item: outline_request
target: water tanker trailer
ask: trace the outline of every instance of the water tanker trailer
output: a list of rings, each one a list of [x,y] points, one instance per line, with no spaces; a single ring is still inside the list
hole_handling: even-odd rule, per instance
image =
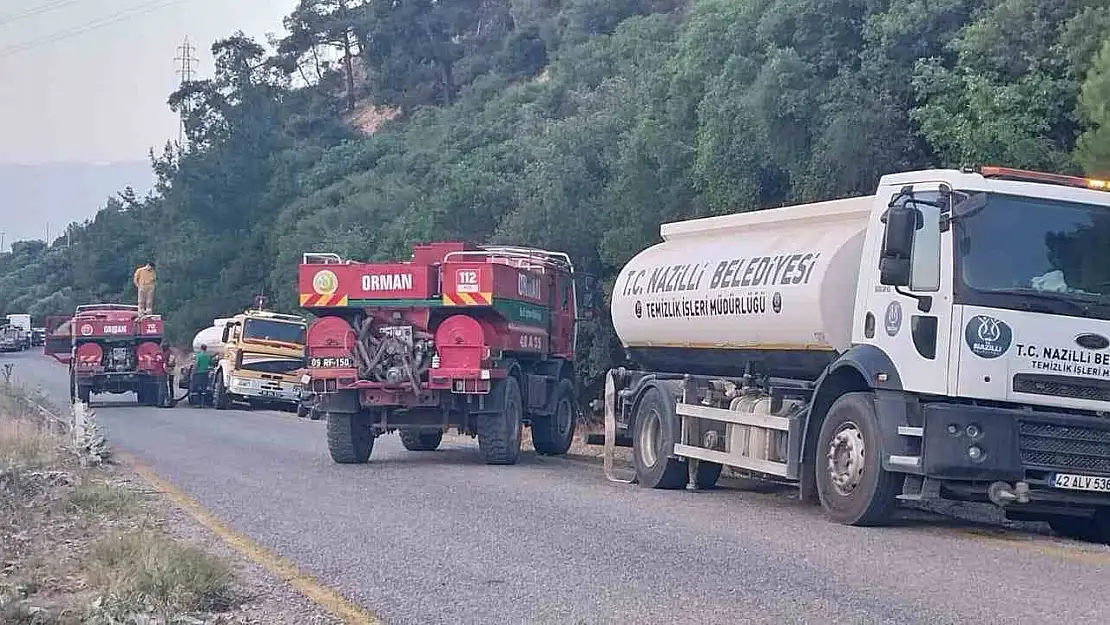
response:
[[[889,521],[898,502],[941,498],[996,503],[1013,519],[1047,521],[1062,535],[1110,541],[1110,264],[1104,257],[1110,238],[1110,186],[1105,182],[1000,168],[977,171],[933,170],[883,176],[875,195],[662,225],[662,242],[639,253],[621,270],[610,304],[614,326],[635,367],[608,371],[604,398],[594,403],[605,419],[606,471],[611,479],[653,488],[702,488],[714,485],[724,465],[751,475],[795,482],[804,498],[819,500],[829,517],[845,524],[876,525]],[[615,445],[632,446],[635,475],[622,478],[611,467]]]
[[[572,263],[566,254],[526,248],[479,247],[463,243],[438,243],[415,246],[411,260],[382,263],[349,262],[333,254],[306,254],[299,268],[300,305],[318,317],[307,331],[308,373],[302,378],[314,399],[314,409],[326,417],[329,454],[338,463],[366,463],[377,436],[397,430],[406,448],[415,451],[436,450],[448,428],[477,437],[481,455],[490,464],[515,464],[520,452],[522,426],[530,426],[535,449],[542,454],[565,454],[573,439],[576,415],[574,360],[578,300]]]

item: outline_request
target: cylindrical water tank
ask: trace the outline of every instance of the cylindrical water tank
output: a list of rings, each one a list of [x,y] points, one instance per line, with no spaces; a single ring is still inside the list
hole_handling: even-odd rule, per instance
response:
[[[815,379],[832,359],[850,345],[863,243],[873,198],[863,197],[665,224],[660,230],[664,241],[637,254],[623,269],[614,287],[611,310],[615,330],[633,359],[645,370],[708,375],[740,375],[749,363],[765,374],[787,377]]]

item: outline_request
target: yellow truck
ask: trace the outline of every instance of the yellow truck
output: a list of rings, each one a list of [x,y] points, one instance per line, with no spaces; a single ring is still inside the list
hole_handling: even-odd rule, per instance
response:
[[[204,345],[214,358],[209,384],[212,404],[218,409],[227,409],[233,403],[245,403],[253,407],[264,404],[282,404],[295,408],[300,403],[302,384],[299,373],[305,366],[305,338],[307,323],[304,317],[256,309],[249,309],[244,312],[229,318],[215,320],[214,325],[197,334],[193,342],[194,354]]]

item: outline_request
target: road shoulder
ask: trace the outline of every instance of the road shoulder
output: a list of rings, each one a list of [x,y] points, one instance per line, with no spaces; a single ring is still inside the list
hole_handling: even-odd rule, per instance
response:
[[[133,622],[238,625],[330,625],[344,622],[304,595],[287,580],[239,552],[183,509],[163,489],[154,487],[134,467],[114,462],[91,464],[71,451],[63,423],[52,420],[26,404],[22,389],[0,388],[0,623],[99,624]]]

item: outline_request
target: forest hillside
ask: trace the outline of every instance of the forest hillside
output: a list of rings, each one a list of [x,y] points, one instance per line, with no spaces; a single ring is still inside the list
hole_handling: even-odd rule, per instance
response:
[[[657,239],[660,222],[871,192],[881,174],[916,167],[996,164],[1069,173],[1110,173],[1110,6],[1103,0],[402,0],[390,3],[350,0],[302,0],[272,45],[232,34],[212,46],[216,73],[168,95],[168,106],[187,113],[187,144],[150,155],[157,187],[145,198],[125,189],[89,222],[74,225],[55,242],[24,241],[0,258],[1,312],[59,313],[92,300],[134,300],[131,271],[148,258],[157,260],[160,282],[156,301],[178,341],[265,292],[283,309],[295,310],[295,267],[303,251],[328,251],[359,259],[407,258],[412,242],[460,239],[536,246],[568,251],[582,268],[610,283],[624,261]],[[588,378],[619,356],[603,315],[582,345]]]

